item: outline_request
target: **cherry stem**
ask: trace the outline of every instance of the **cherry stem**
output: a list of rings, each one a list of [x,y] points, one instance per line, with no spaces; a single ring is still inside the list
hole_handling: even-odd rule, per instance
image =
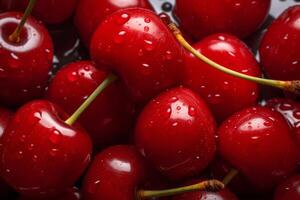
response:
[[[90,105],[102,91],[104,91],[110,84],[114,82],[117,78],[115,75],[111,74],[110,73],[107,77],[94,91],[83,103],[65,122],[67,124],[71,126],[72,125],[76,122],[81,115]]]
[[[11,42],[15,42],[16,43],[20,42],[20,34],[24,25],[25,24],[28,17],[31,13],[35,5],[37,0],[30,0],[30,1],[24,13],[20,22],[14,31],[9,37],[9,39]]]
[[[181,194],[189,192],[198,191],[217,191],[225,188],[225,185],[221,182],[217,180],[208,180],[199,183],[188,186],[181,187],[177,188],[162,190],[142,190],[138,191],[137,196],[139,197],[136,199],[147,199],[161,197],[172,196]]]
[[[230,171],[225,177],[222,182],[223,182],[226,187],[238,174],[239,173],[238,170],[234,169],[231,169]]]
[[[172,22],[168,24],[168,25],[178,41],[182,46],[196,57],[205,63],[218,70],[230,75],[260,84],[274,87],[289,91],[298,94],[300,94],[300,80],[287,81],[275,80],[261,78],[244,74],[227,68],[217,63],[200,53],[195,49],[186,41],[178,27],[173,23]]]

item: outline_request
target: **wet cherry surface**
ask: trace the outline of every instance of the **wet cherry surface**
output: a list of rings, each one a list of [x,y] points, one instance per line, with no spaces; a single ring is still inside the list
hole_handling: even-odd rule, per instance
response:
[[[292,200],[300,199],[300,175],[294,175],[294,176],[285,181],[278,186],[275,192],[274,199],[275,200]]]

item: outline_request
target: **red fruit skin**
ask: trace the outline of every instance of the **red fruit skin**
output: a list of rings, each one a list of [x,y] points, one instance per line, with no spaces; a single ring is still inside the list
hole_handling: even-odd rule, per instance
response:
[[[300,13],[300,5],[294,6],[288,9],[277,18],[270,26],[264,36],[260,45],[259,51],[261,63],[266,73],[270,78],[284,80],[300,80],[300,53],[299,55],[300,47],[299,45],[300,41],[300,31],[299,27]]]
[[[1,173],[6,182],[16,190],[23,195],[31,197],[36,197],[56,195],[63,191],[66,188],[72,186],[77,179],[82,173],[88,164],[90,160],[92,145],[89,137],[82,129],[70,126],[64,123],[65,115],[57,106],[47,101],[40,100],[30,102],[19,109],[5,131],[0,144],[1,149]]]
[[[80,118],[80,122],[90,135],[96,148],[101,148],[113,144],[127,137],[130,129],[132,128],[133,120],[134,106],[130,101],[122,86],[119,82],[115,82],[103,91],[83,114]],[[47,98],[61,107],[68,113],[72,114],[97,87],[100,84],[104,81],[108,74],[102,70],[98,70],[92,62],[88,61],[81,61],[73,63],[67,65],[60,70],[52,80],[48,88],[47,94]]]
[[[150,179],[151,176],[149,176],[148,167],[144,159],[133,146],[120,145],[118,146],[112,146],[104,150],[95,156],[94,160],[88,170],[83,183],[83,196],[85,200],[110,200],[114,199],[123,200],[131,200],[136,199],[136,189],[140,188],[146,181]]]
[[[47,198],[31,198],[25,197],[23,196],[18,199],[19,200],[81,200],[82,198],[82,197],[78,189],[76,188],[71,188],[67,189],[65,193],[62,195],[55,197],[49,198],[45,197]]]
[[[98,64],[109,65],[109,69],[116,72],[123,80],[127,86],[132,98],[137,102],[145,102],[166,89],[176,84],[179,80],[183,56],[182,49],[176,41],[173,35],[157,15],[151,11],[139,8],[131,8],[118,11],[108,17],[98,28],[94,34],[91,44],[90,50],[92,59]]]
[[[204,191],[198,192],[194,192],[188,193],[181,195],[173,197],[173,199],[171,200],[238,200],[238,198],[231,192],[227,189],[224,189],[220,191],[215,193],[211,192]]]
[[[20,21],[22,14],[15,12],[0,13],[0,64],[1,62],[0,71],[0,103],[9,106],[18,106],[32,99],[41,97],[43,94],[49,77],[49,73],[52,67],[53,49],[52,41],[46,28],[41,24],[32,18],[30,16],[27,20],[21,34],[21,42],[16,44],[9,41],[8,37],[14,30]]]
[[[300,145],[300,103],[289,99],[281,98],[277,98],[267,101],[266,107],[269,107],[274,109],[277,111],[286,119],[290,126],[292,130],[299,145]]]
[[[215,122],[211,114],[204,101],[196,94],[189,89],[181,88],[175,88],[162,94],[151,101],[143,110],[138,119],[135,132],[135,139],[136,145],[143,156],[159,171],[170,179],[175,180],[183,179],[200,173],[205,169],[213,158],[216,150],[215,138]]]
[[[183,84],[194,90],[204,98],[212,110],[214,115],[219,122],[221,122],[231,115],[243,108],[255,105],[257,102],[259,94],[259,89],[257,84],[238,78],[226,74],[215,69],[201,61],[191,54],[187,52],[183,78]],[[209,58],[222,65],[238,72],[253,76],[260,77],[261,73],[259,66],[256,60],[248,47],[244,43],[234,36],[220,33],[209,36],[194,45],[195,49]]]
[[[214,33],[223,32],[230,33],[240,38],[244,38],[248,36],[258,29],[262,24],[267,16],[270,8],[271,0],[200,0],[202,1],[196,0],[176,0],[175,14],[178,18],[182,27],[186,32],[191,34],[194,38],[198,40],[206,36]]]
[[[300,175],[294,175],[280,184],[275,191],[274,200],[296,200],[300,199]]]
[[[232,116],[222,124],[218,132],[219,134],[219,150],[222,157],[243,174],[258,191],[266,192],[272,189],[282,180],[295,171],[299,162],[299,149],[294,141],[288,125],[282,116],[277,112],[271,109],[257,106],[255,107],[245,109],[237,113]]]
[[[48,24],[59,24],[64,22],[70,18],[74,12],[76,8],[78,0],[38,0],[36,3],[35,7],[34,7],[32,15],[38,19]],[[23,12],[26,8],[29,2],[29,0],[1,0],[0,5],[4,10],[11,11],[17,10],[21,12]]]
[[[128,0],[124,1],[116,0],[79,0],[75,16],[75,24],[81,37],[81,38],[86,46],[89,47],[91,39],[93,34],[97,28],[105,19],[105,18],[114,12],[124,8],[137,7],[144,8],[152,10],[152,7],[147,0]]]

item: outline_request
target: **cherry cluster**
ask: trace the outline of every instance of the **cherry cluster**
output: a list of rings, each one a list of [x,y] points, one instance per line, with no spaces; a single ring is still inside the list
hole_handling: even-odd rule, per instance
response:
[[[300,92],[300,4],[286,9],[267,29],[259,41],[259,54],[257,59],[246,43],[251,35],[260,31],[270,10],[271,0],[177,0],[174,13],[178,22],[172,22],[166,14],[156,14],[148,0],[0,0],[0,200],[142,200],[146,199],[185,200],[300,200],[300,104],[298,96]],[[72,23],[88,53],[88,59],[76,59],[57,70],[53,70],[54,50],[64,45],[64,41],[55,45],[49,29]]]

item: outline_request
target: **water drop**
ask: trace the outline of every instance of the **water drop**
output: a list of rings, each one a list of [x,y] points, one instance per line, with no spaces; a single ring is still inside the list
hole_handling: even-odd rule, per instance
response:
[[[130,18],[129,14],[125,13],[121,13],[123,14],[116,16],[116,20],[117,24],[122,25],[126,23]]]
[[[88,192],[91,194],[95,193],[97,190],[98,186],[100,182],[100,180],[98,180],[96,181],[88,187]]]
[[[143,20],[147,23],[150,23],[151,21],[151,19],[147,17]]]
[[[178,124],[178,122],[175,122],[171,125],[174,127],[176,127]]]
[[[284,104],[280,104],[279,109],[284,110],[282,111],[286,111],[292,109],[292,105],[287,103],[282,103]]]
[[[195,113],[195,108],[193,107],[189,107],[189,111],[188,112],[190,116],[195,116],[196,112]]]
[[[59,150],[56,148],[52,148],[49,152],[50,155],[52,156],[56,156]]]
[[[116,44],[120,44],[124,42],[126,34],[126,31],[121,31],[114,37],[114,41]]]
[[[49,137],[49,139],[51,143],[57,145],[58,143],[59,145],[62,139],[62,135],[59,131],[55,129],[56,130],[53,130]]]
[[[149,39],[145,39],[144,42],[144,46],[145,50],[149,51],[153,51],[155,47],[155,45],[153,41]]]
[[[73,82],[77,80],[77,72],[71,72],[73,73],[69,73],[67,76],[68,80],[71,82]]]

